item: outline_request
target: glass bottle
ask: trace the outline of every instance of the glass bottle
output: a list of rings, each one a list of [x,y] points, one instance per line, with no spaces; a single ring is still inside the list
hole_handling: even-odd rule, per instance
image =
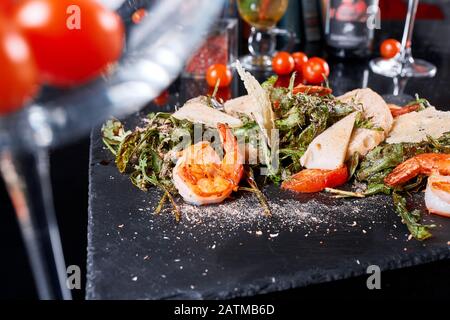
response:
[[[379,19],[378,0],[329,0],[321,2],[326,4],[324,27],[325,38],[328,50],[332,55],[343,58],[352,58],[356,57],[363,58],[369,56],[373,47],[374,33],[375,29],[379,27]]]

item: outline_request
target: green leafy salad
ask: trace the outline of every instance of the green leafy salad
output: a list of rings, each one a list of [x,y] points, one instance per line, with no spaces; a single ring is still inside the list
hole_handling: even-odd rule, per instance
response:
[[[390,136],[401,135],[401,117],[418,117],[431,106],[425,99],[418,99],[410,103],[419,106],[415,111],[393,118],[388,105],[375,93],[369,89],[359,89],[337,98],[327,91],[320,91],[320,87],[294,86],[292,80],[288,88],[276,86],[276,77],[272,77],[260,85],[247,73],[241,72],[249,95],[222,103],[213,96],[189,101],[174,113],[149,113],[140,127],[129,131],[120,120],[113,119],[106,122],[102,128],[103,142],[115,157],[115,164],[120,172],[129,175],[131,182],[138,188],[145,191],[152,187],[162,189],[162,196],[156,209],[157,214],[169,202],[172,206],[177,221],[183,217],[176,203],[183,200],[197,204],[207,204],[220,202],[232,192],[250,191],[255,193],[268,216],[272,213],[260,186],[264,183],[271,183],[294,192],[312,192],[312,185],[338,198],[365,197],[381,194],[391,195],[395,210],[414,238],[421,240],[431,237],[431,229],[435,226],[422,224],[422,213],[418,210],[409,210],[406,199],[409,194],[438,186],[445,191],[445,186],[439,185],[427,186],[427,176],[445,174],[444,168],[450,161],[446,155],[450,154],[450,132],[432,135],[425,132],[425,137],[422,141],[389,143]],[[211,163],[189,164],[189,160],[195,149],[186,150],[194,146],[211,147],[224,152],[210,155]],[[236,151],[226,130],[246,146],[242,148],[243,165],[224,163],[225,155]],[[332,183],[337,169],[345,168],[344,184]],[[430,154],[438,155],[439,159],[431,164],[415,157]],[[257,185],[253,172],[265,167],[264,179],[259,179]],[[248,160],[253,149],[256,154],[252,163]],[[401,183],[391,183],[398,176],[402,178]],[[317,178],[313,181],[307,179],[312,172]],[[207,135],[211,138],[206,146],[203,141]],[[224,127],[216,126],[225,120],[228,125]],[[269,138],[269,130],[275,132],[274,138]],[[416,166],[412,175],[410,164]],[[428,164],[433,170],[424,170]],[[255,134],[259,137],[253,144]]]

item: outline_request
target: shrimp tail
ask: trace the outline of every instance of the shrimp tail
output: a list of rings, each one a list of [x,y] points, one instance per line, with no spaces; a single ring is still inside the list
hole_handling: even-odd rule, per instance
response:
[[[402,163],[395,168],[384,180],[385,184],[389,186],[394,187],[402,184],[419,175],[421,168],[420,162],[415,158],[411,158]]]
[[[407,160],[396,167],[384,180],[385,184],[393,187],[401,185],[420,174],[429,176],[436,172],[442,175],[450,175],[450,154],[426,153],[425,154],[421,154]]]
[[[219,123],[218,128],[219,134],[222,141],[223,147],[225,153],[223,161],[224,164],[231,167],[233,173],[230,180],[234,184],[236,189],[242,177],[243,173],[243,155],[240,149],[236,138],[233,134],[230,128],[225,124]]]

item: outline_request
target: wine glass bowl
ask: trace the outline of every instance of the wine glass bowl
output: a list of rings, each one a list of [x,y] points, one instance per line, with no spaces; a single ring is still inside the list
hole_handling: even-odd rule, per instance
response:
[[[241,16],[247,23],[256,28],[261,29],[268,29],[274,27],[283,16],[287,8],[288,4],[288,0],[278,0],[274,1],[262,0],[238,0],[238,9]]]
[[[58,146],[84,135],[93,127],[112,115],[120,117],[138,110],[155,97],[177,77],[182,69],[184,62],[200,40],[202,32],[207,28],[220,8],[222,1],[195,0],[120,0],[112,1],[102,0],[105,5],[114,7],[124,21],[126,28],[126,43],[122,58],[108,73],[84,85],[68,89],[44,88],[38,98],[18,112],[0,117],[0,148],[25,149],[30,150],[36,147]],[[133,22],[133,13],[144,8],[148,13],[137,24]]]
[[[276,36],[283,36],[289,38],[289,42],[288,47],[292,45],[295,36],[291,31],[277,28],[275,26],[285,13],[288,6],[289,0],[237,0],[238,10],[243,20],[247,22],[251,27],[251,33],[248,42],[248,47],[250,54],[240,58],[242,64],[246,69],[254,71],[267,71],[271,70],[271,60],[276,48]]]
[[[38,98],[17,112],[0,117],[0,170],[14,207],[35,281],[39,299],[71,299],[71,294],[66,282],[67,276],[59,233],[54,211],[49,173],[48,148],[62,145],[88,133],[91,129],[111,116],[122,117],[140,109],[154,98],[174,80],[182,70],[185,61],[201,39],[202,34],[219,12],[223,0],[100,0],[104,5],[117,11],[124,21],[126,28],[126,39],[125,48],[121,59],[102,76],[84,85],[64,90],[45,86]]]

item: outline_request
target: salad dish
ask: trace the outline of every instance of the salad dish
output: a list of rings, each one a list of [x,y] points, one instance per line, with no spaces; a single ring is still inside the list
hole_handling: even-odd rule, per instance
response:
[[[215,96],[216,89],[210,96],[202,96],[189,100],[173,113],[158,112],[148,114],[137,128],[127,128],[118,119],[110,119],[102,128],[103,143],[113,154],[117,168],[121,173],[129,175],[131,182],[139,189],[147,191],[151,188],[158,188],[162,195],[154,211],[158,215],[166,205],[170,205],[177,222],[184,218],[179,203],[184,202],[198,206],[211,206],[232,201],[236,194],[250,191],[260,203],[267,220],[277,214],[271,206],[264,191],[264,185],[271,184],[285,190],[286,194],[325,192],[331,198],[368,198],[376,194],[390,195],[396,212],[412,237],[418,240],[430,238],[436,225],[422,223],[423,214],[434,214],[450,218],[450,112],[441,111],[434,107],[425,99],[419,97],[404,106],[389,104],[377,93],[368,88],[356,89],[339,96],[334,96],[331,87],[295,84],[295,73],[287,87],[277,86],[277,77],[271,77],[261,84],[236,61],[236,68],[248,94],[224,102]],[[408,201],[412,193],[422,192],[426,210],[412,209]]]

